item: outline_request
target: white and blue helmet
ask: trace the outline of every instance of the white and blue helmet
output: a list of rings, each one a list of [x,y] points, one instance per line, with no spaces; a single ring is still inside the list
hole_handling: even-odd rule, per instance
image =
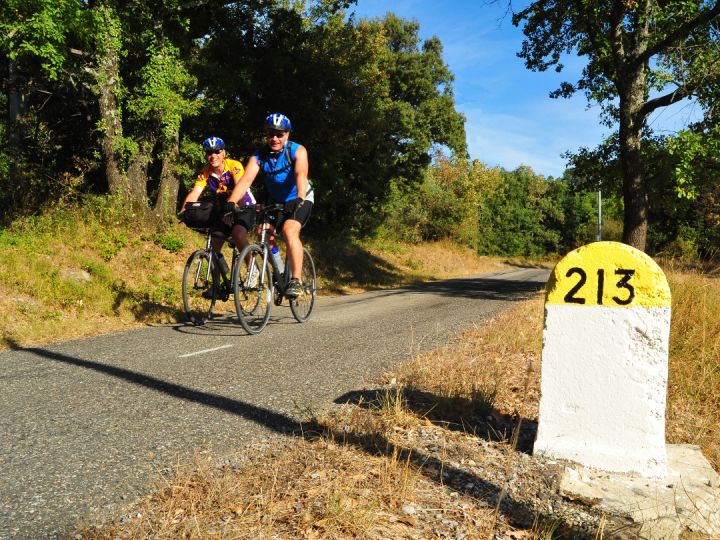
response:
[[[214,150],[225,150],[225,144],[223,140],[218,137],[211,136],[203,141],[203,147],[206,152]]]
[[[275,113],[268,115],[265,121],[265,129],[271,129],[281,131],[288,131],[292,129],[291,121],[288,117],[280,113]]]

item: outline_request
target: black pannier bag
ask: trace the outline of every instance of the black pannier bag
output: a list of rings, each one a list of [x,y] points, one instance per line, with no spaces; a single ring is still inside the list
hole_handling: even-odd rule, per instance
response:
[[[211,226],[214,220],[215,212],[214,213],[215,205],[213,201],[197,201],[199,202],[188,203],[185,208],[183,220],[186,225],[192,228],[207,228]]]

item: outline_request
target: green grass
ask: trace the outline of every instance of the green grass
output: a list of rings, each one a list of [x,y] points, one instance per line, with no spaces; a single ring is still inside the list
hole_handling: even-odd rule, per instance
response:
[[[181,276],[188,254],[205,243],[205,237],[176,222],[158,224],[145,222],[142,217],[113,197],[92,196],[71,207],[54,209],[40,215],[19,219],[0,232],[0,345],[11,346],[80,337],[122,329],[135,324],[182,321]],[[401,285],[418,280],[447,276],[449,271],[457,275],[469,272],[479,273],[496,268],[488,260],[479,258],[469,251],[447,245],[415,246],[350,239],[305,238],[315,260],[321,294],[350,292]]]

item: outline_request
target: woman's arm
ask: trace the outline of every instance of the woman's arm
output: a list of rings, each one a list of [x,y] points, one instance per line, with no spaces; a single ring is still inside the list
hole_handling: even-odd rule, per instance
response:
[[[251,156],[245,168],[245,170],[242,176],[236,183],[229,197],[227,202],[232,203],[237,203],[244,197],[247,191],[255,179],[260,169],[257,160],[254,156]]]
[[[205,187],[201,186],[195,185],[189,193],[184,201],[182,209],[184,210],[186,204],[198,201]]]

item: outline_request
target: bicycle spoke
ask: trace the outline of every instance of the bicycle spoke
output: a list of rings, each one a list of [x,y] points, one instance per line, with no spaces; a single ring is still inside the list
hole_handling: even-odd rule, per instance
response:
[[[301,279],[303,287],[303,294],[290,301],[290,307],[294,317],[299,322],[304,322],[308,320],[314,307],[316,292],[316,276],[314,263],[310,254],[306,248],[303,248],[303,261],[301,275]]]
[[[182,290],[184,309],[190,321],[194,324],[202,324],[212,317],[217,295],[215,290],[214,281],[212,277],[209,254],[204,250],[198,250],[191,255],[186,264],[183,276]]]
[[[269,318],[271,304],[272,292],[267,267],[263,268],[262,249],[256,245],[249,245],[241,253],[235,266],[234,285],[234,299],[237,316],[242,326],[248,333],[257,334],[263,330]]]

